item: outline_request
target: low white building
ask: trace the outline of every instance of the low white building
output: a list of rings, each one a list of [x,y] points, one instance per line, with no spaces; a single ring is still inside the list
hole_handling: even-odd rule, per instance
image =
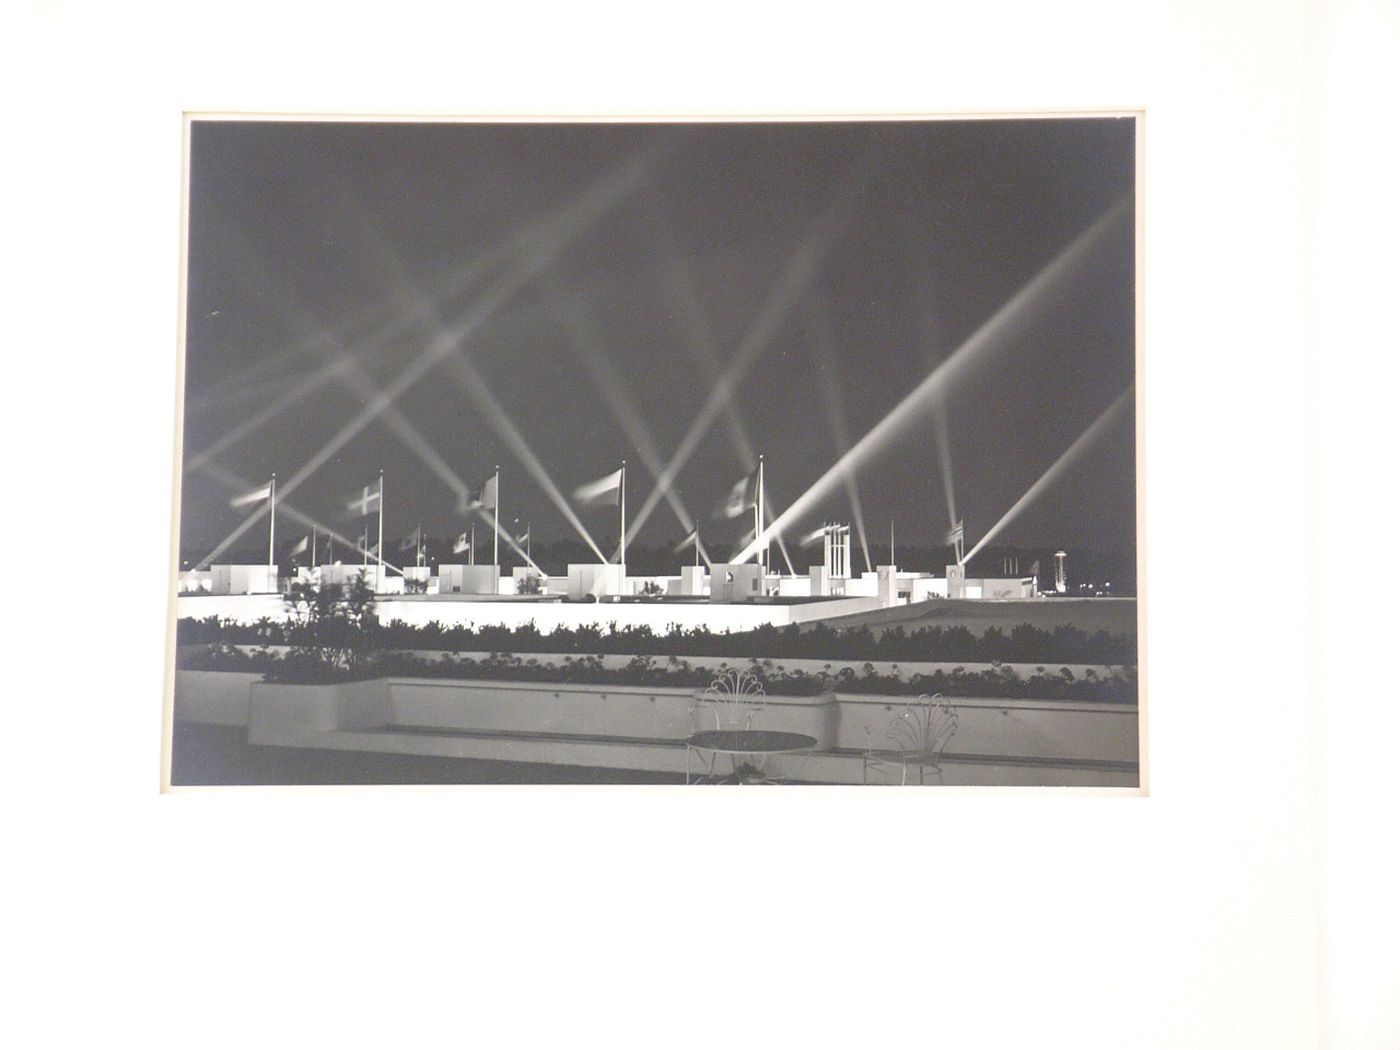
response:
[[[209,594],[275,594],[279,591],[276,567],[265,564],[252,565],[217,564],[209,567]]]
[[[716,563],[711,566],[709,599],[712,604],[723,604],[750,601],[765,594],[765,580],[762,566],[752,562],[740,563]]]
[[[627,583],[622,565],[613,564],[585,563],[568,565],[568,588],[567,593],[570,600],[578,601],[590,597],[618,596],[625,593]]]
[[[495,565],[477,565],[443,564],[438,566],[439,594],[499,595],[501,581],[499,567]]]

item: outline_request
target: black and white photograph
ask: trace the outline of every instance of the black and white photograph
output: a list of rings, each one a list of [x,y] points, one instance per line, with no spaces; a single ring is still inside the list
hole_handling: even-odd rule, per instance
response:
[[[1397,142],[1400,10],[1382,0],[1174,0],[822,5],[145,3],[37,0],[10,17],[12,271],[6,393],[6,992],[0,1046],[179,1048],[862,1046],[874,1043],[1000,1050],[1391,1050],[1400,1045],[1400,854],[1394,849],[1391,548]]]
[[[704,784],[1143,789],[1139,617],[1138,115],[1125,112],[1033,116],[609,120],[326,119],[192,115],[187,122],[183,346],[170,785],[445,784]]]

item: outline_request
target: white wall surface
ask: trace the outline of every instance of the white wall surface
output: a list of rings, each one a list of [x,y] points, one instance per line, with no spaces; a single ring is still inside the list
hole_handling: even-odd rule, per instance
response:
[[[184,112],[654,114],[1014,112],[1145,106],[1142,580],[1149,797],[1139,799],[987,793],[895,797],[655,791],[204,791],[157,797],[166,588],[132,588],[120,618],[85,636],[82,656],[104,679],[56,687],[51,669],[72,661],[72,594],[27,594],[19,690],[65,701],[11,705],[9,783],[27,793],[10,818],[7,841],[38,862],[12,866],[7,947],[16,959],[2,1031],[14,1045],[93,1046],[133,1030],[149,1048],[189,1046],[192,1032],[229,1046],[431,1046],[449,1039],[562,1045],[591,1025],[622,1046],[686,1036],[678,1026],[736,965],[730,938],[677,940],[676,900],[691,914],[738,902],[766,917],[762,995],[730,997],[731,1029],[762,1045],[858,1045],[890,1027],[951,1046],[1158,1050],[1389,1050],[1396,1045],[1395,857],[1386,822],[1397,706],[1372,703],[1363,648],[1385,653],[1384,613],[1330,571],[1338,537],[1386,516],[1373,465],[1393,420],[1394,356],[1379,352],[1390,324],[1393,150],[1394,5],[1351,0],[1290,5],[1254,0],[1012,2],[987,7],[866,3],[841,18],[750,4],[699,19],[688,7],[559,8],[303,5],[29,5],[18,13],[19,155],[18,253],[32,275],[17,300],[16,390],[64,389],[63,421],[46,398],[17,397],[11,418],[20,433],[43,436],[43,455],[16,455],[11,482],[42,515],[54,550],[83,550],[102,507],[102,542],[143,566],[142,580],[169,580],[178,373],[181,116]],[[1259,565],[1286,565],[1310,548],[1315,599],[1205,603],[1174,542],[1199,533],[1202,516],[1240,526]],[[900,873],[936,874],[938,908],[900,908],[901,935],[881,944],[884,965],[866,964],[871,917],[928,899],[878,876],[870,858],[897,842]],[[1342,86],[1305,139],[1299,108],[1322,94],[1300,78],[1304,61]],[[878,901],[842,912],[832,888],[878,886]],[[1331,781],[1321,839],[1314,822],[1319,746]],[[1316,861],[1325,855],[1325,946],[1317,938]],[[365,956],[397,960],[374,971],[373,995],[346,998],[365,984]],[[723,842],[725,866],[697,861],[696,841]],[[1302,259],[1323,292],[1322,310],[1308,308]],[[1302,208],[1315,190],[1343,211]],[[1239,652],[1288,653],[1286,661],[1240,660]],[[1330,973],[1326,1015],[1318,1012],[1320,973]],[[1318,719],[1308,689],[1336,715]],[[365,906],[389,899],[391,919]]]

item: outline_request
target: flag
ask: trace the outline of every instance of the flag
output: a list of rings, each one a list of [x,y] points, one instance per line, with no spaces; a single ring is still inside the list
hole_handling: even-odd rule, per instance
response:
[[[690,546],[698,543],[698,525],[677,545],[673,548],[673,553],[678,553]]]
[[[1030,575],[1034,576],[1038,576],[1040,569],[1040,562],[1037,558],[1032,564],[1030,568]]]
[[[381,504],[381,494],[378,484],[364,486],[360,494],[347,501],[347,510],[358,516],[365,516],[379,509]]]
[[[595,506],[618,505],[622,487],[622,471],[620,469],[594,482],[581,486],[574,491],[574,499],[585,506]]]
[[[956,524],[947,534],[945,538],[945,542],[951,545],[955,545],[963,540],[963,523],[960,519]]]
[[[421,541],[421,526],[412,533],[400,540],[398,548],[401,551],[405,551],[415,549]]]
[[[738,481],[729,492],[719,513],[724,517],[732,519],[737,517],[757,504],[757,472]]]
[[[804,536],[799,541],[799,545],[804,548],[813,546],[818,542],[822,540],[829,530],[829,526],[823,526]]]
[[[496,512],[498,501],[498,475],[494,475],[484,482],[476,499],[472,501],[471,506],[475,509],[487,509]]]
[[[529,540],[530,532],[528,525],[525,532],[518,536],[516,536],[514,542],[518,545],[523,545]]]
[[[269,499],[271,495],[271,485],[270,483],[255,490],[230,499],[230,507],[237,507]]]
[[[464,532],[456,539],[453,549],[454,554],[458,554],[469,551],[471,545],[468,538],[468,534]]]
[[[305,536],[290,550],[290,556],[294,556],[306,553],[309,545],[310,536]]]

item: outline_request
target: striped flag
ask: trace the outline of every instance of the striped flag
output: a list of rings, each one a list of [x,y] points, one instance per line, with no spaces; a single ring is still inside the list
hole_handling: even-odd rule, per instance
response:
[[[239,507],[271,498],[271,483],[234,498],[230,500],[230,507]]]
[[[594,482],[578,487],[574,493],[574,499],[585,506],[615,506],[619,504],[622,484],[622,471],[620,469]]]

